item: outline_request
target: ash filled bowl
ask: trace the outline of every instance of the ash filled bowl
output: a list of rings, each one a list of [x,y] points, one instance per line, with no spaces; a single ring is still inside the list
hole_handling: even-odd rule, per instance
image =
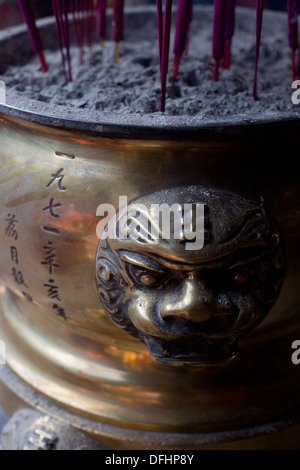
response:
[[[71,47],[73,82],[67,83],[61,67],[61,59],[55,32],[54,18],[40,20],[39,25],[45,45],[45,54],[49,67],[48,75],[40,73],[38,62],[32,51],[25,26],[10,28],[0,34],[0,45],[2,62],[0,79],[7,84],[7,106],[1,106],[0,111],[19,117],[55,126],[112,134],[137,133],[168,136],[173,133],[203,135],[239,135],[248,131],[249,124],[253,133],[253,125],[263,125],[262,133],[278,125],[289,128],[298,125],[299,109],[292,101],[291,74],[286,15],[279,12],[265,11],[259,65],[258,86],[259,100],[254,101],[252,94],[255,53],[255,10],[243,8],[237,10],[236,31],[233,42],[231,70],[221,70],[219,82],[212,82],[213,62],[211,54],[213,12],[212,7],[195,7],[194,19],[191,28],[189,51],[182,59],[178,82],[168,79],[166,113],[159,113],[160,93],[156,16],[156,7],[136,7],[127,9],[125,25],[125,39],[121,44],[120,64],[115,66],[113,57],[114,43],[108,40],[104,51],[96,39],[91,48],[85,50],[85,65],[80,65],[78,50],[74,43]],[[170,70],[173,56],[171,47],[170,60]]]

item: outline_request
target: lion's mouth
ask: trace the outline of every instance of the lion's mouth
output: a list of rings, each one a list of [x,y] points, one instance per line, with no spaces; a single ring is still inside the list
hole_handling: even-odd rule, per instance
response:
[[[157,362],[164,364],[171,364],[177,366],[197,366],[201,365],[206,366],[226,364],[236,356],[238,347],[238,340],[235,338],[211,338],[200,336],[194,336],[172,340],[167,340],[148,336],[144,336],[144,341],[149,350],[151,357]]]

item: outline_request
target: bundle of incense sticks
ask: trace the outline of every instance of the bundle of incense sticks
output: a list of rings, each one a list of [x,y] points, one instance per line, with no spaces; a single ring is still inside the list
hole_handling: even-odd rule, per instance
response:
[[[107,0],[52,0],[58,40],[61,51],[63,69],[68,80],[72,82],[72,71],[70,57],[70,44],[69,25],[70,17],[72,18],[74,34],[80,56],[80,62],[84,64],[84,48],[92,46],[95,30],[97,31],[102,47],[104,47],[107,34]],[[119,59],[119,44],[124,38],[123,30],[124,26],[124,0],[113,0],[112,33],[112,38],[115,42],[115,62],[118,63]]]
[[[42,72],[45,73],[49,70],[45,60],[43,50],[43,45],[39,31],[36,25],[34,14],[29,0],[18,0],[19,7],[25,22],[27,26],[32,45],[33,49],[36,53],[38,57],[40,64]]]
[[[73,29],[81,63],[84,63],[84,48],[92,46],[95,30],[103,48],[107,37],[107,9],[112,3],[112,39],[115,43],[115,63],[119,63],[119,44],[124,38],[124,0],[52,0],[56,29],[62,60],[62,67],[67,81],[72,81],[72,72],[70,48],[70,20],[73,24]],[[235,22],[236,0],[214,0],[214,7],[212,51],[214,62],[212,78],[215,82],[219,79],[220,65],[225,69],[231,68],[231,46],[235,31]],[[157,8],[158,42],[158,48],[161,84],[161,111],[165,112],[168,73],[169,69],[170,42],[173,2],[172,0],[156,0]],[[173,54],[172,80],[177,80],[182,56],[187,53],[191,23],[193,18],[193,8],[194,0],[177,0],[177,8]],[[294,53],[299,50],[298,33],[298,13],[300,0],[287,0],[288,28],[288,39],[291,50],[291,57],[292,81],[300,74],[300,52],[297,67]],[[27,25],[33,48],[37,54],[40,61],[42,72],[47,73],[47,65],[43,53],[43,47],[41,37],[35,22],[34,13],[31,7],[30,0],[18,0],[22,14]],[[263,20],[264,0],[256,0],[256,33],[253,96],[256,101],[258,97],[257,90],[259,54]]]

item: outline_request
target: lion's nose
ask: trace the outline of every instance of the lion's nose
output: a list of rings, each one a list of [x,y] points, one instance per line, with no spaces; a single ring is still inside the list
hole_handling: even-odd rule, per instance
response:
[[[161,316],[163,320],[170,321],[174,318],[180,318],[193,323],[202,323],[207,322],[218,316],[228,315],[232,313],[231,305],[229,301],[220,297],[220,296],[207,286],[203,280],[191,277],[189,277],[184,281],[179,290],[172,295],[161,307]]]

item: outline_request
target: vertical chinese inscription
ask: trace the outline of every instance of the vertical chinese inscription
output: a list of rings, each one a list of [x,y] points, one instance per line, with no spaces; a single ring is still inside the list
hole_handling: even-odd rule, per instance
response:
[[[56,252],[56,248],[54,248],[54,244],[52,241],[48,241],[48,242],[47,246],[44,246],[43,249],[45,252],[45,260],[40,263],[46,266],[47,266],[49,270],[49,273],[51,276],[55,268],[60,268],[60,265],[55,262],[55,260],[57,256]]]
[[[9,213],[5,219],[4,236],[9,239],[12,243],[9,249],[9,257],[11,265],[10,267],[10,271],[13,282],[19,287],[25,290],[22,293],[27,300],[33,302],[32,296],[27,291],[29,288],[25,280],[25,276],[20,266],[21,261],[19,255],[18,241],[20,240],[19,233],[20,231],[19,226],[20,224],[16,214]]]
[[[5,220],[7,223],[7,225],[5,229],[5,236],[9,238],[11,238],[15,240],[18,240],[19,235],[16,227],[19,222],[16,218],[16,215],[14,214],[8,214],[6,219]]]
[[[61,235],[60,230],[57,226],[57,222],[59,222],[63,213],[63,204],[55,197],[51,194],[48,204],[42,208],[42,213],[48,213],[49,219],[50,219],[48,224],[43,226],[43,231],[49,235],[47,243],[42,247],[43,251],[43,258],[41,263],[47,271],[49,277],[43,284],[47,296],[52,302],[52,309],[55,314],[67,321],[67,316],[60,293],[60,287],[55,278],[55,274],[58,273],[61,267],[59,260],[59,255],[57,247],[57,240]],[[64,171],[64,167],[49,175],[49,180],[45,187],[49,189],[59,191],[59,194],[69,190],[64,181],[65,176]]]

